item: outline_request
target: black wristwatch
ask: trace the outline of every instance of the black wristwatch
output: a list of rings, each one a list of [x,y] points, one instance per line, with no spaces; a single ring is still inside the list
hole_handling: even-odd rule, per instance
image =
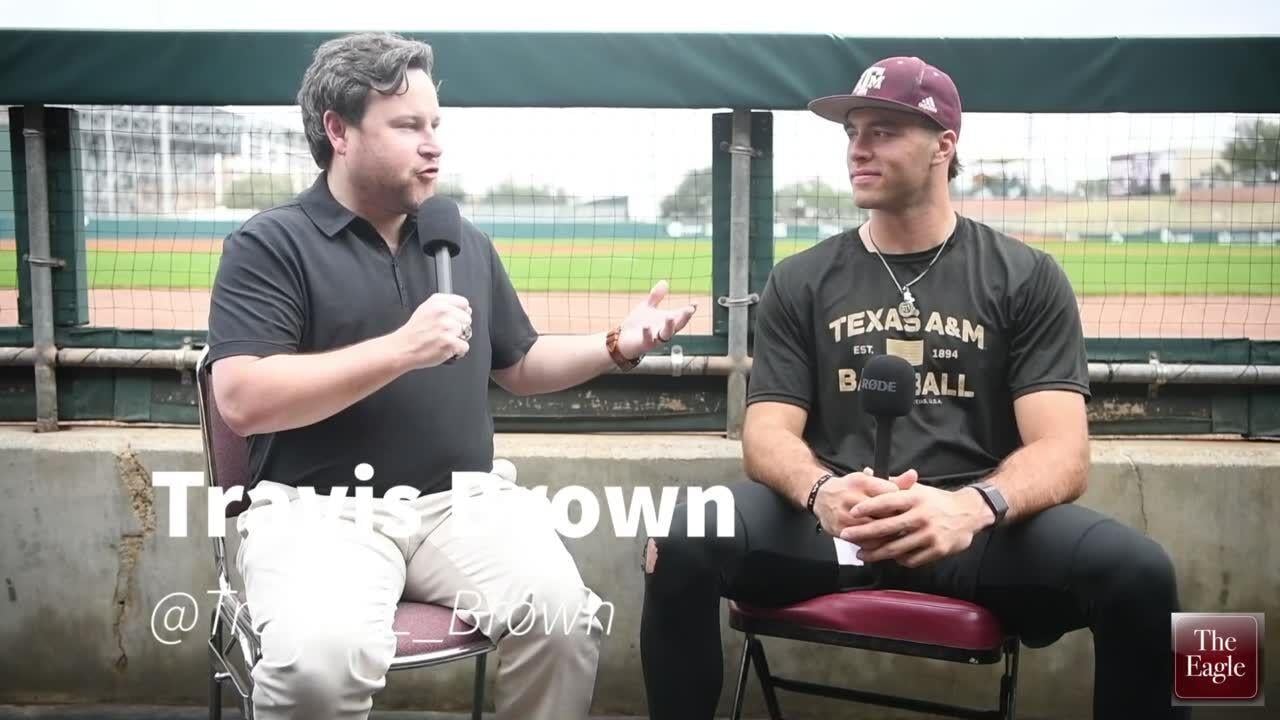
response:
[[[995,519],[993,525],[998,525],[1002,523],[1008,511],[1008,504],[1000,491],[992,484],[986,480],[969,486],[979,492],[988,506],[993,512]]]

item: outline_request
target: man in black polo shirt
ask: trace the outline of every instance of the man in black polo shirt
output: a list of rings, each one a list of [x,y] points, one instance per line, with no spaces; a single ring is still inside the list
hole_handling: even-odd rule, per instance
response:
[[[611,332],[588,336],[540,337],[526,315],[490,240],[465,221],[453,270],[455,294],[436,293],[435,270],[416,231],[416,210],[436,189],[441,151],[436,134],[440,114],[429,46],[387,34],[360,34],[329,41],[319,48],[298,92],[306,135],[321,173],[314,185],[293,201],[258,214],[227,238],[214,287],[209,322],[209,353],[218,407],[232,429],[249,438],[253,506],[238,520],[242,543],[238,559],[250,611],[263,641],[263,659],[253,668],[255,709],[260,720],[366,718],[396,649],[390,620],[400,599],[447,604],[499,644],[498,718],[585,718],[592,698],[602,624],[594,615],[601,601],[582,581],[540,498],[493,470],[493,427],[486,398],[489,378],[521,396],[577,385],[617,365],[626,368],[685,326],[695,308],[662,311],[663,282]],[[344,499],[337,523],[318,523],[306,512],[271,514],[274,505],[303,509],[310,495],[373,486],[372,524],[362,527],[358,501]],[[496,534],[465,526],[452,511],[452,477],[455,472],[484,473],[485,482],[468,487],[470,512],[508,520]]]

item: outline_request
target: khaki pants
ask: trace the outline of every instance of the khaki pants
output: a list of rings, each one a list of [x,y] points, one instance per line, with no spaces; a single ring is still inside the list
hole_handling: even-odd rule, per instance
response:
[[[403,501],[365,499],[365,511],[351,494],[332,507],[326,495],[310,501],[292,487],[263,481],[251,495],[254,503],[236,522],[241,541],[236,564],[244,580],[248,609],[262,642],[262,657],[253,670],[253,700],[259,720],[351,720],[367,718],[396,650],[392,624],[397,602],[403,599],[454,607],[459,615],[497,643],[496,709],[499,720],[586,718],[592,698],[603,626],[596,614],[602,601],[585,585],[551,521],[547,499],[494,474],[468,491],[467,516],[455,514],[450,491]],[[487,532],[464,520],[472,517],[492,521]],[[405,517],[417,519],[416,530],[407,532]],[[398,502],[398,516],[387,506]]]

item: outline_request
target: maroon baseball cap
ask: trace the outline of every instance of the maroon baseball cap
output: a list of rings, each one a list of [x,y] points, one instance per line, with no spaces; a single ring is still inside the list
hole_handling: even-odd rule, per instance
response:
[[[910,111],[927,117],[945,130],[952,130],[959,136],[961,124],[961,104],[958,91],[952,79],[944,72],[916,57],[891,57],[879,61],[865,70],[850,94],[827,96],[810,101],[808,109],[827,120],[844,124],[851,109],[871,107]]]

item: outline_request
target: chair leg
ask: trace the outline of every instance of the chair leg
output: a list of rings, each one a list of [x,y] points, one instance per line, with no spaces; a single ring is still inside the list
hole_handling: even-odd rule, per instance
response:
[[[216,676],[216,669],[211,659],[208,667],[209,685],[209,697],[208,702],[209,720],[221,720],[222,710],[222,691],[221,684]],[[221,648],[223,634],[221,624],[219,620],[216,606],[212,614],[211,626],[211,639],[215,647]]]
[[[487,654],[479,654],[476,658],[474,677],[472,720],[481,720],[482,716],[485,690],[485,686],[486,664]]]
[[[749,642],[750,651],[754,657],[756,672],[760,680],[770,720],[783,720],[762,643],[758,638],[752,637]]]
[[[741,720],[742,703],[749,674],[751,661],[750,643],[754,638],[748,633],[745,638],[733,703],[731,716],[731,720]]]
[[[1005,651],[1005,671],[1001,679],[1000,713],[1003,720],[1015,720],[1016,688],[1020,647],[1020,641],[1016,638],[1012,638],[1006,642]]]

